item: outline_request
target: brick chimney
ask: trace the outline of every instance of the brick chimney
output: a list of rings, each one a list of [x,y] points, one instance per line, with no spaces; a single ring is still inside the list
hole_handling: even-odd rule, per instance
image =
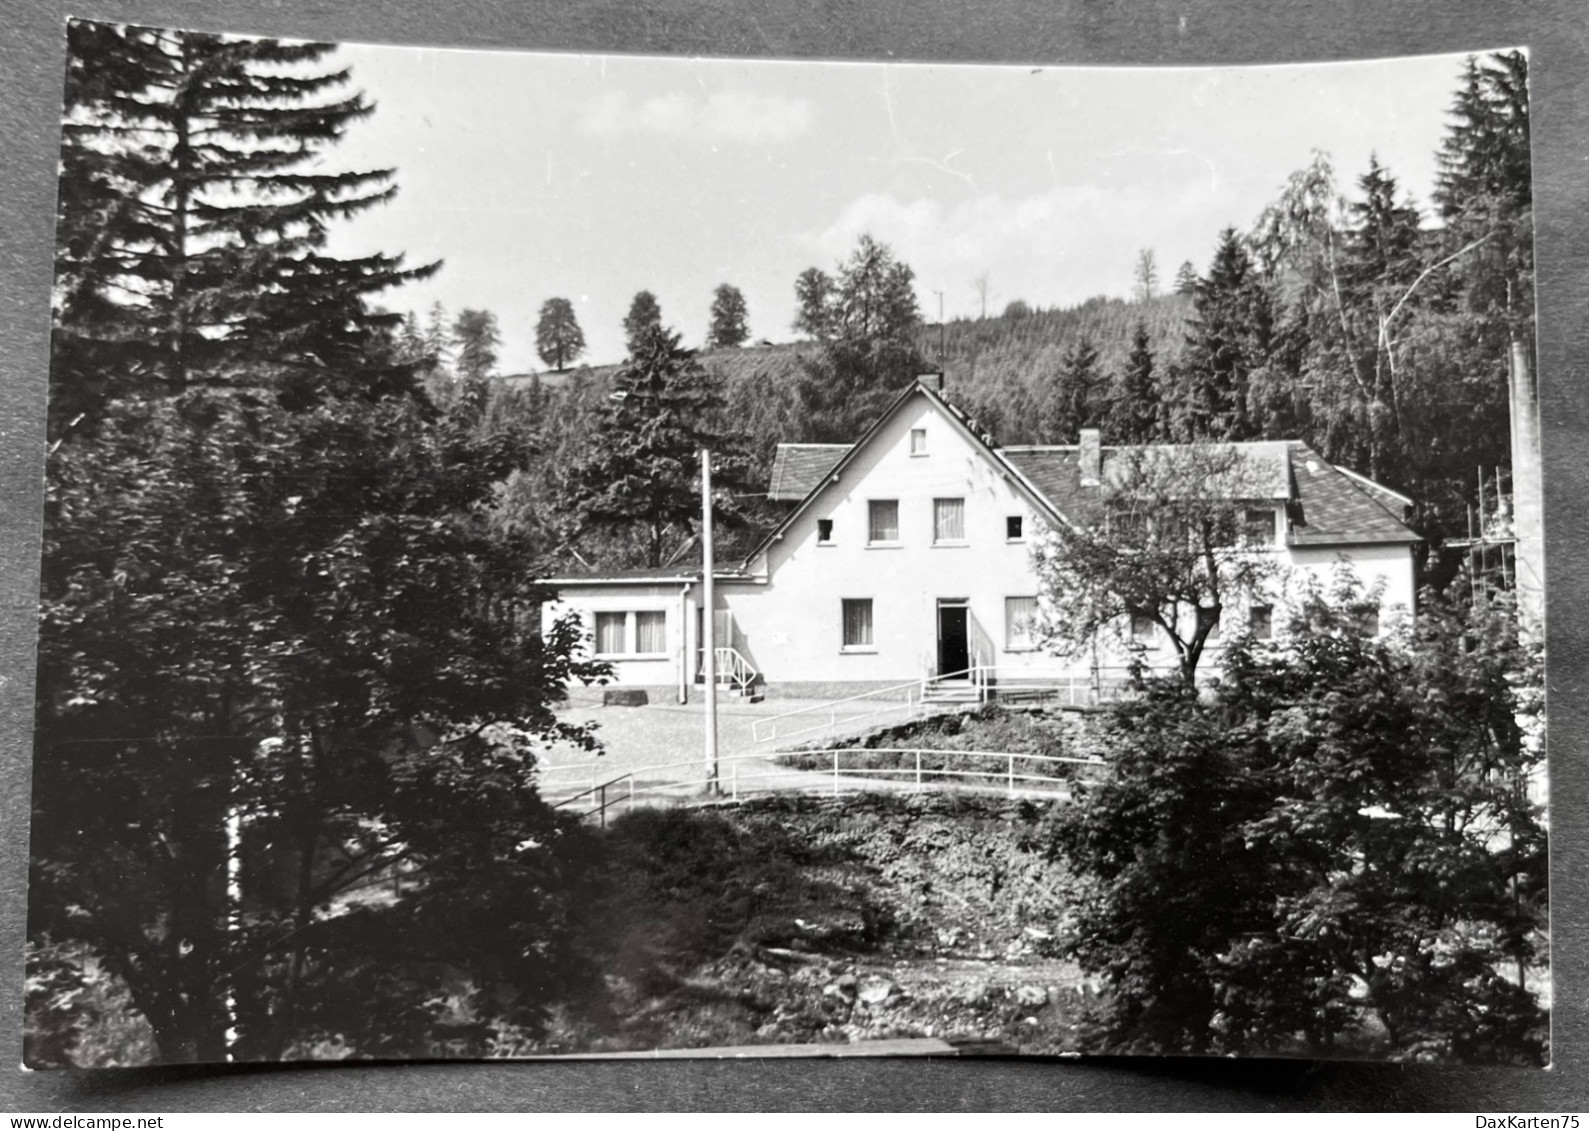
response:
[[[1098,486],[1101,482],[1101,431],[1095,428],[1082,428],[1079,433],[1080,440],[1078,462],[1082,486]]]

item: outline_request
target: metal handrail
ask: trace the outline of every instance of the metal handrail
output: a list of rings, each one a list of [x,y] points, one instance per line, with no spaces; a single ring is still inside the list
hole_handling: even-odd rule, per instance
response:
[[[904,692],[906,697],[903,702],[891,701],[888,706],[867,714],[848,716],[845,721],[854,721],[897,710],[913,711],[920,707],[919,698],[912,696],[922,687],[922,680],[913,681],[885,687],[834,700],[799,708],[768,718],[754,720],[752,724],[752,737],[755,742],[768,742],[780,737],[777,724],[785,720],[817,712],[828,712],[829,720],[827,724],[818,724],[798,730],[785,732],[782,737],[788,738],[822,729],[824,725],[835,729],[837,725],[837,708],[846,704]],[[763,734],[763,725],[771,728]]]
[[[1015,771],[1015,761],[1081,765],[1097,767],[1108,764],[1102,759],[1031,754],[1016,752],[971,751],[918,748],[882,748],[846,747],[807,751],[783,752],[779,757],[818,755],[831,758],[831,765],[821,770],[802,770],[791,767],[777,767],[757,773],[741,774],[739,762],[768,759],[764,754],[733,755],[719,760],[728,770],[705,800],[727,794],[727,799],[738,801],[742,793],[754,792],[745,784],[770,778],[781,779],[781,784],[763,792],[804,791],[815,787],[820,775],[830,780],[834,795],[846,787],[861,789],[865,785],[852,785],[843,779],[885,780],[913,776],[915,789],[926,789],[946,778],[965,778],[978,780],[952,783],[961,791],[1000,792],[1014,797],[1017,787],[1045,786],[1032,792],[1064,799],[1070,795],[1061,778]],[[632,808],[638,798],[701,790],[702,781],[672,781],[636,787],[636,775],[683,766],[699,768],[698,758],[637,768],[553,803],[553,808],[563,808],[591,794],[599,794],[599,804],[579,816],[598,815],[605,828],[607,809],[626,801]],[[1004,760],[1003,783],[985,782],[991,775],[985,771],[922,767],[922,755],[952,755]],[[913,756],[914,766],[865,768],[844,767],[839,764],[842,754],[896,754]],[[627,795],[608,800],[607,789],[622,782],[628,783]],[[805,781],[791,784],[790,775],[810,775]],[[570,770],[587,767],[571,766],[559,768]]]
[[[753,685],[757,670],[732,646],[717,646],[714,650],[717,663],[716,672],[719,683],[747,688]]]

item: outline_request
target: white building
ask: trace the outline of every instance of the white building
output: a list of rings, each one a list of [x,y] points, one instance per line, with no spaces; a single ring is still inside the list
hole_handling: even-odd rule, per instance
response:
[[[1031,555],[1033,539],[1045,528],[1061,530],[1095,512],[1108,465],[1126,450],[1104,447],[1092,429],[1074,446],[1000,448],[937,391],[922,383],[908,389],[855,445],[780,445],[768,494],[795,506],[747,559],[715,568],[715,645],[726,649],[717,668],[743,664],[770,695],[835,698],[977,667],[1008,674],[1090,670],[1093,664],[1062,661],[1038,647],[1031,630],[1040,590]],[[1231,445],[1264,486],[1243,502],[1248,531],[1270,524],[1273,552],[1288,569],[1326,579],[1344,556],[1366,585],[1381,584],[1382,624],[1397,609],[1413,609],[1416,535],[1401,521],[1410,500],[1325,461],[1300,440]],[[573,610],[584,620],[597,656],[613,663],[616,685],[679,692],[699,676],[703,616],[701,572],[697,566],[551,578],[560,599],[544,611],[548,619]],[[1275,615],[1270,597],[1256,596],[1224,613],[1226,634],[1250,627],[1263,631]],[[1151,663],[1174,667],[1174,651],[1137,629]],[[1217,646],[1204,663],[1217,666]]]

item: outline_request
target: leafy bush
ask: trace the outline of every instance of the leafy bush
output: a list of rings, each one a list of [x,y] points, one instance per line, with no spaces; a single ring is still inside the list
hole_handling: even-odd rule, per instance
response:
[[[1544,1060],[1545,1017],[1525,983],[1545,924],[1546,831],[1528,787],[1543,765],[1537,731],[1540,670],[1537,650],[1520,641],[1511,610],[1500,605],[1461,609],[1430,598],[1417,623],[1384,640],[1362,635],[1347,592],[1309,598],[1283,644],[1235,643],[1226,656],[1226,684],[1214,698],[1171,683],[1149,683],[1139,697],[1110,706],[1111,776],[1055,819],[1055,840],[1078,878],[1070,953],[1112,989],[1087,1035],[1098,1051],[1339,1055],[1536,1064]]]

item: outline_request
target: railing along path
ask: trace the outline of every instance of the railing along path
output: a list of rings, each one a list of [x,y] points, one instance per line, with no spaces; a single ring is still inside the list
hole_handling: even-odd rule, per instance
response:
[[[1068,778],[1017,771],[1016,762],[1103,768],[1102,759],[1005,752],[909,748],[846,747],[782,752],[775,755],[747,754],[721,757],[716,779],[646,781],[642,776],[686,768],[700,771],[699,757],[639,767],[602,781],[592,774],[588,788],[554,802],[554,808],[564,808],[594,796],[594,806],[579,815],[598,816],[604,827],[608,808],[670,799],[679,804],[709,804],[726,800],[736,802],[753,793],[824,792],[906,789],[917,791],[950,787],[959,792],[995,793],[1068,799]],[[818,771],[781,766],[745,773],[741,763],[766,763],[769,758],[829,758],[830,765]],[[895,755],[910,759],[911,765],[888,767],[844,767],[841,758],[855,756]],[[923,765],[923,757],[990,760],[991,770],[959,769]],[[543,776],[594,770],[602,763],[594,762],[542,769]],[[555,791],[543,783],[543,794]]]

